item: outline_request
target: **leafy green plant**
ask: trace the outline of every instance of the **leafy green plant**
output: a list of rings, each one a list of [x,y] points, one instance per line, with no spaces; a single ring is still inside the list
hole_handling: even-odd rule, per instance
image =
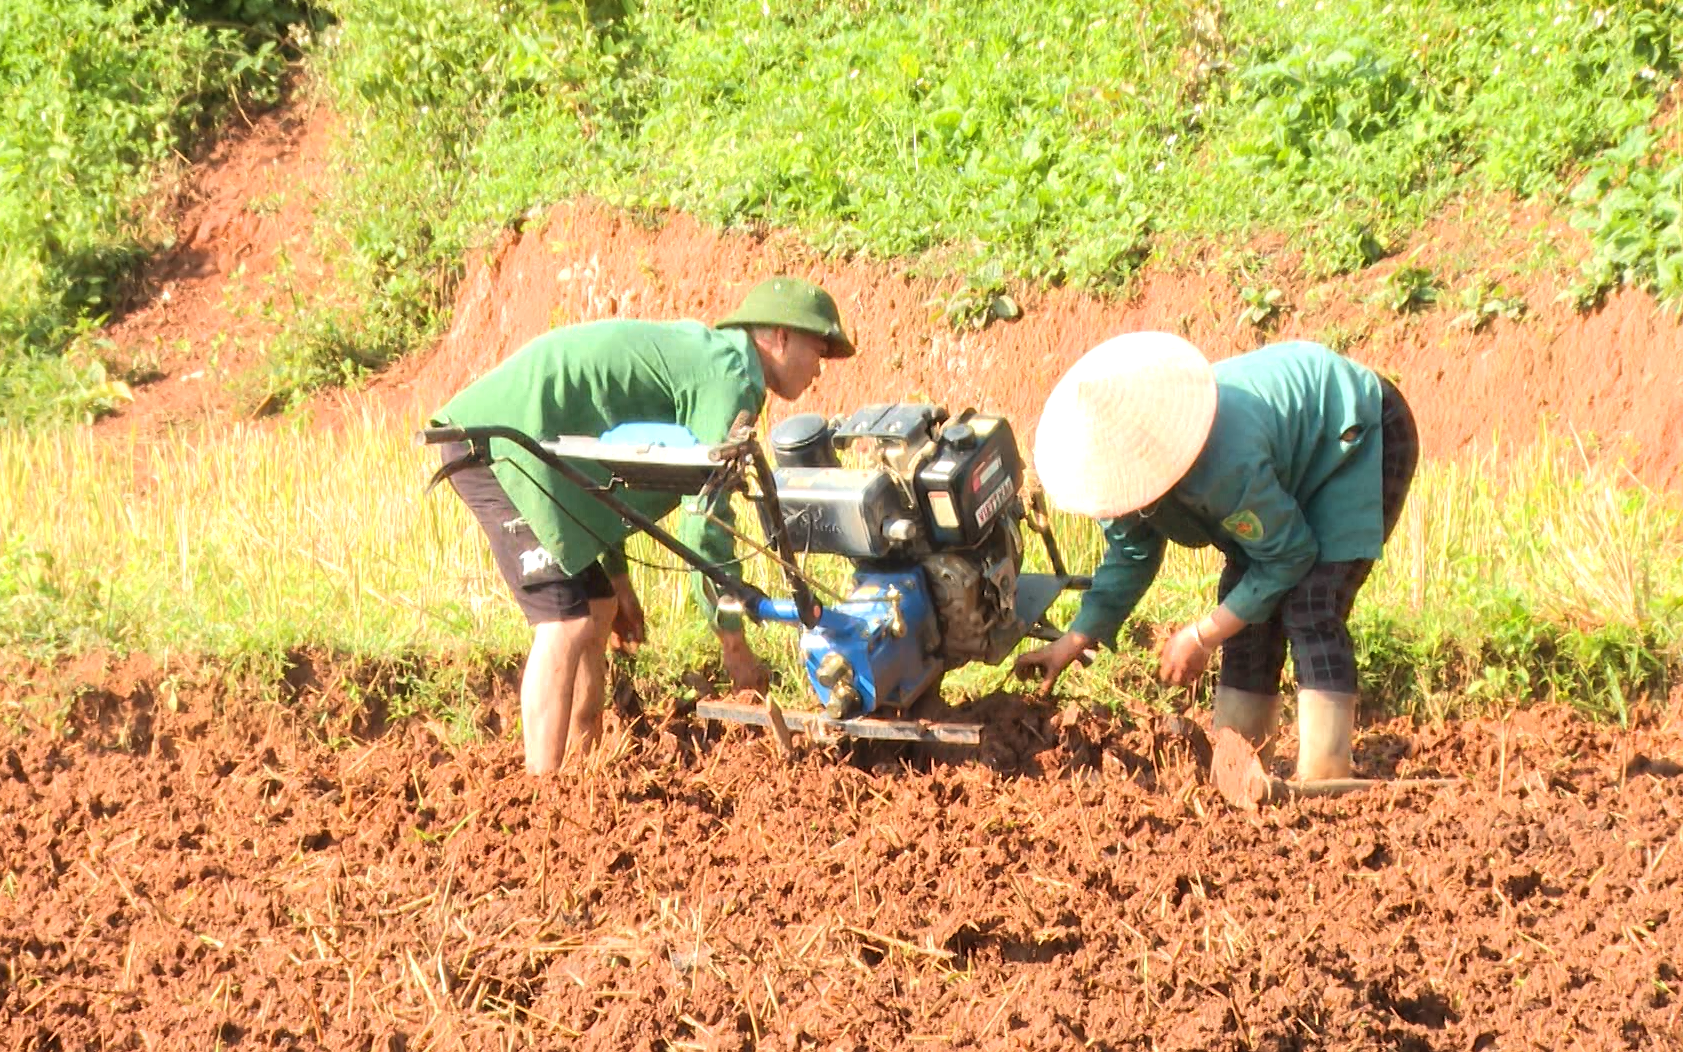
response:
[[[1455,318],[1454,324],[1465,327],[1475,332],[1481,331],[1498,318],[1515,321],[1524,317],[1527,311],[1527,305],[1522,297],[1509,293],[1505,286],[1482,278],[1463,288],[1457,299],[1463,312]]]
[[[1245,286],[1239,293],[1241,301],[1246,305],[1240,314],[1240,324],[1262,329],[1272,326],[1284,309],[1284,292],[1276,287]]]
[[[1322,328],[1315,336],[1316,341],[1332,350],[1341,354],[1346,353],[1368,334],[1363,328],[1335,323]]]
[[[62,354],[32,355],[9,358],[0,354],[0,426],[17,426],[51,421],[58,423],[90,423],[133,400],[131,385],[137,381],[128,375],[115,375],[105,361],[92,350],[92,344],[85,332],[76,338],[71,349]]]
[[[938,309],[949,325],[956,329],[981,329],[998,320],[1010,321],[1019,318],[1022,312],[1016,302],[1007,292],[1002,269],[996,263],[966,276],[963,286],[951,294],[933,300],[930,305]]]
[[[1429,269],[1411,265],[1397,267],[1382,283],[1379,292],[1380,301],[1393,312],[1402,313],[1423,309],[1435,303],[1440,296],[1440,286],[1435,276]]]
[[[1575,292],[1580,304],[1591,305],[1614,287],[1629,285],[1649,290],[1663,300],[1683,306],[1683,161],[1673,152],[1658,148],[1653,135],[1640,130],[1600,158],[1570,195],[1578,207],[1572,218],[1573,225],[1589,233],[1595,253],[1583,266],[1583,283]]]
[[[1338,39],[1319,32],[1271,60],[1258,63],[1240,74],[1245,96],[1255,99],[1235,148],[1238,159],[1249,166],[1295,170],[1317,156],[1342,153],[1390,131],[1421,105],[1422,95],[1400,65],[1361,38]]]

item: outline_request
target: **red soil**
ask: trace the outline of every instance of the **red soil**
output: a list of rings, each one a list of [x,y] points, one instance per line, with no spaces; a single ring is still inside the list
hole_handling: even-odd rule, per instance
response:
[[[1243,811],[1222,801],[1170,738],[1087,714],[989,699],[990,745],[966,761],[887,751],[841,753],[804,743],[786,767],[758,731],[709,732],[680,717],[621,724],[607,769],[536,781],[522,774],[516,743],[458,744],[441,724],[413,719],[393,726],[346,701],[343,669],[303,664],[282,704],[231,703],[210,677],[133,662],[32,676],[72,704],[66,736],[39,729],[0,744],[0,1046],[8,1048],[738,1048],[1517,1049],[1675,1049],[1683,1046],[1682,724],[1598,730],[1557,709],[1419,730],[1397,723],[1366,729],[1357,748],[1361,774],[1458,776],[1460,785],[1432,791],[1385,790]],[[331,749],[307,732],[322,726],[351,736]]]
[[[1419,419],[1427,457],[1445,458],[1488,448],[1497,440],[1528,446],[1543,419],[1578,434],[1588,447],[1620,454],[1641,481],[1661,488],[1683,489],[1683,326],[1642,294],[1621,293],[1599,311],[1584,316],[1560,303],[1551,279],[1537,278],[1522,290],[1536,312],[1519,322],[1500,321],[1476,334],[1449,308],[1402,316],[1366,301],[1395,263],[1292,292],[1292,301],[1309,305],[1287,316],[1267,337],[1235,322],[1245,307],[1231,278],[1220,272],[1148,272],[1127,300],[1114,303],[1071,291],[1022,290],[1016,297],[1024,317],[977,331],[955,331],[940,309],[960,284],[910,277],[903,268],[821,258],[787,237],[721,234],[679,214],[662,218],[657,228],[589,202],[560,205],[521,233],[507,233],[468,267],[452,328],[436,349],[401,363],[375,385],[428,411],[527,340],[557,324],[621,315],[715,319],[727,313],[750,285],[783,270],[816,279],[837,296],[861,356],[832,368],[799,408],[835,412],[872,401],[924,398],[1003,411],[1027,442],[1045,396],[1066,367],[1091,346],[1118,332],[1150,328],[1177,330],[1216,358],[1240,352],[1266,339],[1327,338],[1330,332],[1365,333],[1347,352],[1399,380]],[[1454,228],[1428,232],[1445,258],[1455,255]]]
[[[106,330],[117,369],[137,375],[136,402],[98,424],[100,431],[155,431],[174,424],[212,422],[257,408],[268,386],[262,372],[267,345],[281,329],[283,319],[327,292],[329,284],[316,244],[315,210],[325,190],[333,131],[329,113],[299,105],[270,113],[224,137],[176,191],[180,208],[172,247],[153,261],[129,295],[130,309]]]

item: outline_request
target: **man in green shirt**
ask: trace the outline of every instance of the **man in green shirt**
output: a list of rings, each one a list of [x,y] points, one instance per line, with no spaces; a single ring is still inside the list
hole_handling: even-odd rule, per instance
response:
[[[1167,540],[1195,548],[1213,544],[1228,558],[1218,586],[1219,606],[1167,638],[1160,651],[1161,672],[1168,681],[1189,686],[1203,673],[1214,647],[1224,647],[1213,723],[1233,728],[1265,751],[1279,721],[1279,683],[1289,641],[1298,679],[1299,779],[1348,777],[1357,686],[1355,659],[1347,621],[1354,599],[1399,517],[1418,459],[1418,436],[1409,408],[1396,388],[1370,370],[1312,342],[1283,342],[1211,365],[1188,342],[1167,333],[1133,333],[1103,343],[1071,368],[1048,399],[1037,432],[1034,463],[1053,503],[1102,520],[1108,549],[1070,629],[1060,640],[1021,656],[1018,673],[1040,672],[1045,692],[1071,662],[1096,643],[1110,644],[1159,570]]]
[[[543,441],[559,435],[599,436],[624,423],[681,424],[702,444],[722,441],[740,412],[758,417],[768,391],[792,402],[818,378],[823,361],[853,355],[834,299],[816,284],[780,276],[751,289],[738,310],[712,328],[693,321],[661,322],[611,320],[563,327],[536,338],[452,398],[432,419],[433,425],[505,425]],[[523,673],[521,699],[526,766],[534,775],[556,770],[568,756],[586,754],[600,739],[610,632],[632,645],[643,637],[643,612],[626,572],[623,543],[632,528],[617,515],[513,443],[492,440],[493,467],[469,467],[450,476],[451,484],[474,513],[491,544],[500,570],[535,632]],[[707,599],[695,574],[696,589],[719,636],[725,669],[738,689],[766,690],[769,673],[746,642],[739,619],[721,614]],[[734,542],[726,528],[692,514],[681,531],[682,539],[714,565],[734,559]],[[653,519],[674,510],[677,500],[663,494],[631,493],[625,499]],[[446,462],[461,456],[461,446],[444,449]]]

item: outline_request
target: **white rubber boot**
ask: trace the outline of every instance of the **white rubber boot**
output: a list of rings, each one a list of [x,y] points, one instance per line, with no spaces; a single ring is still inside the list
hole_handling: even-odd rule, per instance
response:
[[[1217,686],[1212,700],[1213,716],[1212,727],[1217,730],[1226,727],[1235,730],[1258,750],[1258,756],[1265,768],[1272,759],[1275,734],[1278,728],[1281,706],[1281,696],[1257,693],[1224,686]]]
[[[1301,690],[1298,696],[1297,715],[1299,732],[1298,781],[1305,782],[1350,777],[1352,765],[1352,742],[1357,694],[1315,690]]]

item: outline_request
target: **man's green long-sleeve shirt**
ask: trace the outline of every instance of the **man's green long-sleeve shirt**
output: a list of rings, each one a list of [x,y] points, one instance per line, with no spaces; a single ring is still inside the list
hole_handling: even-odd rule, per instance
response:
[[[1108,548],[1070,629],[1109,645],[1157,574],[1168,540],[1193,548],[1213,544],[1247,568],[1223,605],[1248,624],[1267,620],[1283,596],[1317,563],[1379,558],[1383,542],[1381,388],[1375,373],[1317,344],[1299,341],[1273,345],[1214,364],[1218,399],[1213,427],[1203,450],[1185,476],[1152,508],[1102,522]]]
[[[683,424],[702,444],[722,441],[740,412],[758,416],[767,392],[757,350],[744,329],[713,329],[697,322],[612,320],[562,327],[536,338],[458,393],[433,416],[434,423],[468,426],[497,424],[512,427],[542,441],[561,435],[598,436],[624,423],[654,422]],[[511,442],[493,440],[494,473],[511,501],[566,574],[578,574],[599,558],[611,573],[624,570],[623,541],[634,530],[613,512]],[[683,524],[681,538],[711,563],[727,563],[735,557],[735,542],[723,528],[692,514]],[[672,511],[680,502],[669,494],[620,492],[627,503],[655,519]],[[719,518],[732,522],[728,503],[720,503]],[[696,574],[697,594],[712,616]],[[579,467],[606,480],[606,473]]]

